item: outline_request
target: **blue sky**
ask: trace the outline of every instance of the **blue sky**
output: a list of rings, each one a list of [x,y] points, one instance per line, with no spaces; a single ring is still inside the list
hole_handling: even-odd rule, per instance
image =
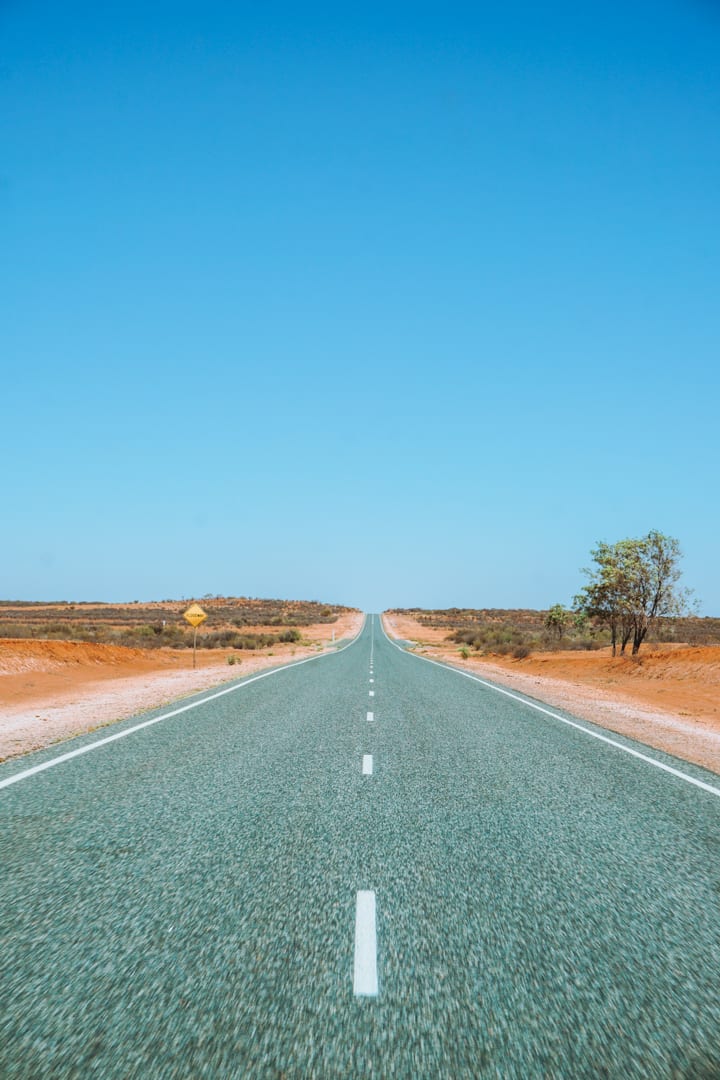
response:
[[[0,5],[0,150],[3,528],[0,533],[0,597],[127,600],[222,594],[316,598],[379,610],[388,606],[543,606],[572,599],[593,544],[660,529],[681,540],[686,584],[695,588],[705,614],[720,615],[717,566],[720,224],[720,7],[708,1],[627,3],[306,5],[225,3],[18,3]]]

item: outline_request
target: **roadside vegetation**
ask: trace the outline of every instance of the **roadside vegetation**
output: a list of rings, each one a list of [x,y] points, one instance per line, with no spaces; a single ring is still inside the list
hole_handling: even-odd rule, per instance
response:
[[[588,583],[574,599],[577,612],[609,630],[613,655],[619,650],[624,653],[628,644],[632,640],[632,655],[636,655],[647,636],[661,619],[673,619],[691,611],[690,591],[679,587],[681,554],[678,541],[657,531],[652,531],[638,539],[626,539],[613,544],[599,543],[591,553],[595,566],[584,570]]]
[[[520,660],[533,652],[563,650],[595,650],[610,646],[614,655],[627,652],[636,657],[643,644],[678,643],[693,645],[720,645],[720,618],[699,617],[695,612],[689,591],[679,587],[681,554],[678,541],[653,530],[644,537],[609,544],[601,541],[591,553],[593,566],[583,571],[588,580],[569,607],[559,603],[546,610],[516,609],[469,609],[453,608],[441,610],[395,609],[395,614],[408,615],[424,627],[448,630],[446,640],[457,644],[462,655],[510,655]]]
[[[152,649],[164,647],[192,648],[193,632],[182,616],[192,600],[114,605],[98,603],[0,601],[0,638],[67,640]],[[284,643],[299,643],[303,640],[302,628],[319,623],[332,624],[350,608],[313,601],[290,601],[247,598],[203,597],[199,601],[209,618],[198,631],[198,648],[257,650]]]
[[[511,655],[518,659],[526,657],[532,652],[563,650],[597,650],[611,645],[611,632],[607,627],[582,618],[576,621],[576,613],[567,609],[561,633],[555,622],[548,626],[547,620],[551,610],[513,609],[452,609],[396,609],[388,613],[408,615],[425,627],[448,630],[446,640],[456,643],[470,655],[474,653],[502,655]],[[691,645],[720,645],[720,618],[691,617],[659,618],[645,640],[650,645],[661,643],[683,643]]]

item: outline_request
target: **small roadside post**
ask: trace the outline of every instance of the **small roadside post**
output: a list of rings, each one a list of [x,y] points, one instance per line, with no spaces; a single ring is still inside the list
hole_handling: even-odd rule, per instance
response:
[[[193,668],[196,669],[196,647],[197,629],[199,625],[207,619],[207,614],[198,604],[194,603],[184,612],[184,619],[194,628],[193,643]]]

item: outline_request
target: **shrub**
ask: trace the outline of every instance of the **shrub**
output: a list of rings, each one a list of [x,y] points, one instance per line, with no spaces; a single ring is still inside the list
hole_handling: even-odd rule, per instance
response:
[[[530,655],[531,651],[530,647],[527,645],[517,645],[513,650],[512,654],[515,659],[523,659]]]

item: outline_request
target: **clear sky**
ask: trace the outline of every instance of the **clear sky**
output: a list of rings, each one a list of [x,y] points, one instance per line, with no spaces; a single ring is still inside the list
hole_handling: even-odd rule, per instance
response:
[[[388,606],[543,606],[571,600],[595,542],[661,530],[680,539],[687,584],[695,589],[704,614],[719,615],[720,73],[720,5],[709,0],[569,2],[296,4],[6,0],[0,4],[0,290],[2,525],[0,532],[0,598],[129,600],[225,594],[323,599],[379,610]]]

